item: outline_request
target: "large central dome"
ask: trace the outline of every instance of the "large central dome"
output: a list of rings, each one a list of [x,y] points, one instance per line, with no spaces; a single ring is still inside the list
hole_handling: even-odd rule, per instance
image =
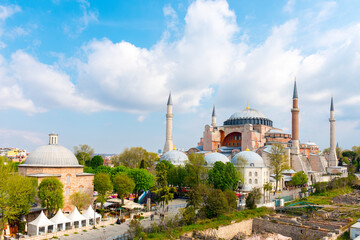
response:
[[[224,122],[224,125],[242,125],[246,124],[261,125],[265,125],[273,127],[272,126],[272,121],[270,120],[263,114],[259,111],[248,107],[247,108],[235,113],[231,115],[229,119]]]

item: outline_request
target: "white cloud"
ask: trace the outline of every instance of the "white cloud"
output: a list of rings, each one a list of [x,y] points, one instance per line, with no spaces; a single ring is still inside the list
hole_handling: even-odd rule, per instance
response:
[[[10,147],[15,145],[19,146],[20,145],[24,146],[25,145],[37,146],[45,144],[46,138],[44,134],[36,132],[23,130],[3,129],[0,128],[0,134],[2,137],[0,140],[0,145],[6,147]]]
[[[70,81],[70,77],[66,74],[61,72],[53,66],[48,65],[41,63],[28,54],[22,51],[17,51],[12,56],[12,60],[9,66],[13,79],[23,88],[23,94],[34,102],[36,106],[38,106],[44,110],[56,108],[65,108],[88,112],[92,112],[102,110],[112,110],[112,108],[104,106],[95,100],[90,99],[83,96],[79,93],[77,91],[74,84]]]
[[[80,17],[73,20],[72,24],[65,24],[63,27],[64,31],[71,37],[75,38],[76,37],[87,28],[90,23],[97,23],[99,14],[97,10],[95,9],[91,9],[90,4],[90,2],[86,0],[77,0],[78,4],[79,2],[79,7],[81,11],[81,15]]]
[[[4,6],[0,5],[0,20],[3,21],[4,21],[11,16],[16,13],[21,11],[21,9],[18,5],[14,5]]]
[[[295,0],[288,0],[286,4],[283,8],[283,11],[288,13],[292,13],[294,10]]]

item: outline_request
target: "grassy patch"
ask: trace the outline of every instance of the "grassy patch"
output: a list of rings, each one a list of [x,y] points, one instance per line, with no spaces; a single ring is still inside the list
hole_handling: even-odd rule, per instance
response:
[[[236,211],[222,215],[218,218],[210,219],[199,220],[194,224],[189,225],[171,229],[171,231],[156,233],[148,233],[148,239],[171,239],[178,238],[186,232],[190,232],[196,230],[200,231],[212,228],[217,230],[219,226],[227,225],[231,224],[232,221],[239,222],[244,220],[262,216],[274,212],[271,210],[263,207],[251,210]]]
[[[88,231],[84,229],[83,232],[87,232]]]
[[[347,194],[353,192],[353,190],[351,187],[347,186],[347,187],[340,188],[328,191],[321,193],[317,193],[313,194],[306,198],[300,199],[287,203],[285,204],[288,205],[289,205],[296,202],[300,202],[305,201],[313,203],[317,205],[332,205],[331,199],[337,196]]]
[[[74,232],[74,234],[78,234],[78,232]]]
[[[64,234],[64,236],[69,236],[69,234]]]
[[[350,235],[349,231],[344,232],[341,236],[340,236],[336,239],[338,240],[349,240],[350,239]]]

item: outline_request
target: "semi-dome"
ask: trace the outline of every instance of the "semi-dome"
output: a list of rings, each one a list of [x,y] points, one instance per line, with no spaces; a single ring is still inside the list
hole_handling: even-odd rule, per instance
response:
[[[243,151],[239,153],[238,153],[233,157],[231,161],[235,166],[239,164],[238,163],[239,158],[246,160],[246,164],[244,166],[245,168],[252,167],[266,167],[262,158],[260,155],[254,152],[250,151]]]
[[[161,161],[165,160],[170,162],[174,165],[177,166],[181,165],[184,166],[189,159],[188,158],[186,154],[180,151],[176,150],[171,150],[162,155],[161,159],[160,157],[160,161]]]
[[[60,145],[55,144],[53,145],[48,145],[42,146],[36,149],[32,152],[30,154],[26,159],[24,163],[24,164],[28,165],[51,166],[80,166],[77,159],[73,153],[68,149]]]
[[[212,153],[211,153],[205,156],[205,160],[208,166],[212,166],[216,163],[215,162],[219,161],[225,163],[226,163],[231,161],[223,154],[216,152]]]
[[[245,125],[243,124],[264,125],[271,126],[272,128],[272,121],[270,120],[263,114],[259,111],[248,107],[247,108],[235,113],[231,115],[229,119],[224,122],[224,125]]]

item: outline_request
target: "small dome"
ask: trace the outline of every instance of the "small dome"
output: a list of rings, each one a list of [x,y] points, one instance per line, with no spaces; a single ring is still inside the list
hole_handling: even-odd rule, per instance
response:
[[[266,167],[262,158],[260,155],[254,152],[250,151],[243,151],[239,153],[238,153],[233,157],[231,161],[235,166],[238,165],[238,159],[239,157],[244,159],[247,162],[245,166],[244,166],[245,168],[252,167]]]
[[[42,146],[36,149],[32,152],[30,154],[26,159],[23,165],[51,166],[80,166],[77,159],[73,153],[68,149],[60,145],[50,144],[52,145],[48,145]]]
[[[223,154],[216,152],[212,153],[211,153],[205,156],[205,160],[208,166],[211,166],[215,164],[215,162],[219,161],[225,163],[230,162],[230,160]]]
[[[161,159],[160,157],[160,161],[161,161],[165,160],[170,162],[174,165],[177,166],[182,165],[180,166],[184,166],[187,161],[189,160],[186,154],[180,151],[176,150],[171,150],[162,155]]]

